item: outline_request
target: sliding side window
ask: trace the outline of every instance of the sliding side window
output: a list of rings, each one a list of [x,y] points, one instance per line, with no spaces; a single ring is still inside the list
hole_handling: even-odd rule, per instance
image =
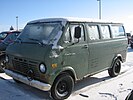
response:
[[[102,39],[110,39],[110,35],[109,26],[107,25],[102,25],[101,28],[101,35]]]
[[[90,40],[99,40],[100,37],[99,36],[98,26],[96,25],[87,25],[87,28]]]
[[[112,25],[111,29],[112,27],[112,34],[113,38],[121,37],[125,36],[125,34],[124,27],[120,25]]]

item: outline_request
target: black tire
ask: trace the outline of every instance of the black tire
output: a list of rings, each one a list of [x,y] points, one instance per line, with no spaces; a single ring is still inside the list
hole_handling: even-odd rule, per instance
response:
[[[59,75],[54,82],[52,87],[51,90],[51,95],[54,100],[63,100],[69,97],[73,89],[74,85],[74,81],[72,77],[68,74],[66,73],[62,73],[64,74]]]
[[[4,73],[4,69],[5,69],[4,63],[3,63],[5,59],[5,55],[1,55],[3,56],[0,56],[0,73]]]
[[[128,95],[125,100],[133,100],[133,89]]]
[[[113,65],[109,70],[108,68],[108,72],[110,76],[111,77],[115,77],[119,75],[121,68],[121,63],[120,59],[116,59],[113,64]]]

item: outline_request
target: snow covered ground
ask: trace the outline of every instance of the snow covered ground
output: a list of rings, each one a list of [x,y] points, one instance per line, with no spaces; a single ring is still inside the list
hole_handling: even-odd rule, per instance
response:
[[[69,100],[125,100],[125,99],[128,94],[133,88],[133,61],[133,49],[130,49],[129,47],[128,51],[127,60],[126,62],[122,64],[122,68],[121,73],[118,77],[112,78],[110,78],[107,71],[102,72],[98,74],[86,78],[76,83],[75,86],[74,90],[72,94],[68,99]],[[0,100],[50,100],[50,99],[47,92],[39,91],[41,90],[36,89],[24,84],[19,84],[14,82],[11,77],[8,76],[4,74],[0,74]]]

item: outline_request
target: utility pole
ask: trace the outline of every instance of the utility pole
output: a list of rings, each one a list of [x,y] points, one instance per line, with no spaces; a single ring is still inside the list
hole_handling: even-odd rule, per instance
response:
[[[18,16],[16,16],[16,29],[18,32]]]
[[[98,6],[99,4],[98,10],[99,8],[98,13],[99,13],[98,16],[99,14],[99,19],[103,18],[102,17],[102,14],[101,9],[102,11],[101,6],[101,0],[96,0],[99,2]]]

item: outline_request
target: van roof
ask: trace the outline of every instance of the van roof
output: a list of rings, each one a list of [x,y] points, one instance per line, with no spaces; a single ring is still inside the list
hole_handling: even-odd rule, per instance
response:
[[[45,22],[53,22],[57,21],[55,22],[60,21],[65,23],[68,22],[92,22],[105,23],[114,23],[112,22],[106,21],[97,19],[85,18],[71,17],[62,17],[60,18],[52,18],[40,19],[31,21],[28,23],[32,23]],[[120,24],[119,22],[118,24]]]

